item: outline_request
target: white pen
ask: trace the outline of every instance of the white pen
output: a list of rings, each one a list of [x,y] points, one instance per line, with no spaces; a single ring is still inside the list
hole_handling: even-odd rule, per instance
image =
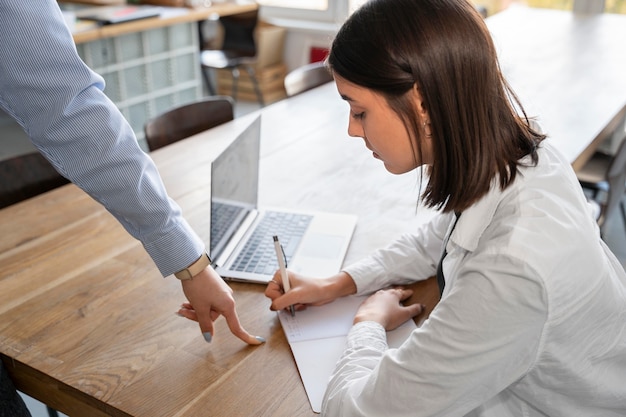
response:
[[[290,285],[288,277],[286,261],[286,257],[283,250],[282,246],[279,241],[278,236],[274,235],[273,238],[277,259],[282,280],[283,289],[286,294],[290,289]],[[292,317],[295,316],[295,309],[293,305],[289,305],[289,309]]]

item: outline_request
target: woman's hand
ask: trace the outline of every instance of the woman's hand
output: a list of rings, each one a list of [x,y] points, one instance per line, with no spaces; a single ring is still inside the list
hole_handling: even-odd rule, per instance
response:
[[[372,321],[380,323],[387,331],[395,329],[408,320],[420,314],[424,311],[424,306],[420,304],[413,304],[405,307],[401,302],[406,300],[413,294],[412,290],[401,287],[394,287],[392,288],[380,290],[373,294],[364,301],[359,308],[356,314],[353,322],[354,324],[364,321]]]
[[[340,297],[356,293],[356,286],[353,280],[347,273],[343,272],[327,278],[310,278],[288,271],[288,274],[291,290],[284,294],[280,272],[276,271],[272,280],[268,284],[265,291],[265,295],[273,301],[269,309],[277,311],[285,309],[292,305],[298,310],[305,309],[307,305],[312,305],[316,306],[328,303]]]
[[[210,266],[189,280],[181,280],[184,293],[189,302],[183,304],[178,314],[191,320],[197,321],[206,341],[211,342],[214,331],[213,323],[221,314],[225,318],[230,331],[236,336],[245,342],[252,345],[258,345],[266,341],[263,337],[250,335],[242,326],[235,309],[235,302],[232,294],[232,290],[224,281]]]

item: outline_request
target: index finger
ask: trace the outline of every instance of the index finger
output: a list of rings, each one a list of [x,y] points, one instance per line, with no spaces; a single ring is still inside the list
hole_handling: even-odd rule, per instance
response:
[[[266,342],[266,340],[262,337],[258,336],[254,336],[249,333],[244,329],[239,320],[239,319],[235,309],[222,313],[232,334],[234,335],[243,341],[251,345],[258,345]]]

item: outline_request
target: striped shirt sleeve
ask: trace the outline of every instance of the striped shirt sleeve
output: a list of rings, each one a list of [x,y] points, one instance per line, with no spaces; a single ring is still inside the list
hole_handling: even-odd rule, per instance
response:
[[[78,55],[71,35],[55,0],[46,0],[35,2],[19,0],[2,0],[0,7],[0,107],[21,125],[36,147],[48,158],[58,171],[107,208],[132,236],[141,241],[164,277],[184,268],[198,258],[206,246],[185,220],[178,205],[169,198],[154,163],[138,145],[134,132],[117,107],[103,94],[104,80],[87,67]]]

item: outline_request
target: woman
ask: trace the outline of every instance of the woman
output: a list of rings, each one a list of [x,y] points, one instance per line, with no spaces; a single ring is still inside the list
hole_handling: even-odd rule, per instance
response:
[[[333,277],[313,278],[290,273],[291,290],[283,295],[278,279],[269,283],[265,294],[272,299],[272,309],[321,304],[349,294],[373,294],[358,308],[345,350],[328,385],[322,413],[329,416],[626,416],[626,274],[602,240],[571,166],[529,120],[499,70],[495,49],[485,24],[469,3],[458,0],[372,0],[354,13],[342,27],[333,42],[328,61],[340,94],[350,105],[349,135],[361,138],[388,171],[399,175],[423,166],[427,175],[421,197],[426,205],[441,209],[441,216]],[[398,349],[387,349],[385,333],[421,312],[421,307],[401,304],[411,293],[400,286],[432,276],[438,275],[443,296],[425,323]]]

